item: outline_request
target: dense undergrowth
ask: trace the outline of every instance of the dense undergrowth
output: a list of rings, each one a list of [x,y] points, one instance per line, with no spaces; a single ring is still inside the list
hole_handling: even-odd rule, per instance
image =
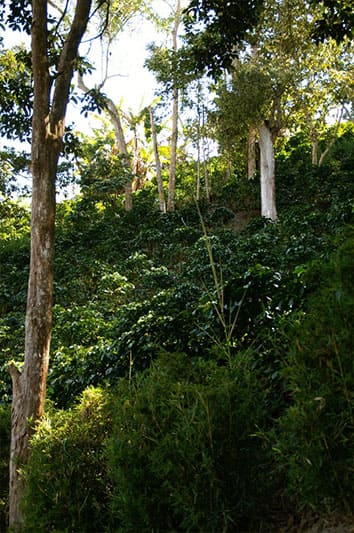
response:
[[[32,441],[32,456],[26,472],[26,531],[140,531],[252,531],[271,522],[275,511],[296,513],[304,510],[354,512],[354,429],[353,306],[353,177],[352,136],[337,145],[326,165],[319,169],[305,166],[302,146],[295,144],[278,159],[278,223],[270,223],[256,216],[241,230],[239,208],[257,210],[258,184],[235,179],[218,190],[213,204],[182,203],[176,212],[164,215],[158,213],[154,188],[141,191],[136,197],[133,212],[125,213],[117,200],[89,197],[64,202],[58,206],[57,223],[54,323],[50,372],[48,382],[48,410]],[[17,204],[7,201],[0,203],[0,345],[1,353],[0,392],[2,400],[0,407],[0,520],[5,523],[6,507],[10,382],[4,366],[9,358],[21,361],[28,264],[28,212]]]

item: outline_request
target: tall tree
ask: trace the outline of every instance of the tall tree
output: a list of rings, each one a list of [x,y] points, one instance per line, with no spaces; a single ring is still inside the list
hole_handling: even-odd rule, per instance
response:
[[[94,96],[99,107],[104,108],[108,114],[112,123],[115,133],[117,147],[121,155],[126,169],[132,170],[131,179],[127,181],[124,187],[125,195],[125,209],[128,210],[132,209],[133,200],[132,197],[132,183],[134,168],[133,159],[129,154],[124,132],[122,120],[122,111],[112,98],[101,92],[107,82],[111,77],[117,74],[110,74],[110,63],[111,49],[118,36],[132,20],[136,16],[144,10],[144,2],[141,0],[111,0],[109,9],[101,19],[101,35],[102,55],[105,59],[102,79],[98,85],[91,89],[84,82],[82,74],[79,73],[78,80],[79,88],[88,96]],[[127,177],[130,172],[125,172]]]
[[[179,100],[179,86],[177,78],[177,67],[176,60],[178,48],[178,31],[181,20],[181,5],[180,0],[177,0],[174,16],[174,20],[172,32],[172,61],[173,65],[172,72],[172,106],[171,129],[170,160],[168,193],[167,210],[172,212],[175,208],[175,185],[176,179],[177,157],[178,135]]]
[[[151,56],[145,63],[149,69],[153,72],[160,86],[158,92],[171,107],[171,119],[170,154],[169,177],[168,189],[167,210],[172,212],[175,208],[175,198],[177,163],[177,151],[180,132],[178,126],[180,115],[180,105],[181,95],[185,87],[188,82],[186,70],[181,60],[180,49],[180,43],[183,8],[181,0],[177,0],[172,4],[166,3],[169,9],[169,17],[159,20],[159,29],[162,29],[170,42],[170,46],[159,46],[154,44],[150,45]]]
[[[22,466],[26,464],[29,454],[29,440],[35,423],[43,414],[45,398],[52,324],[52,306],[55,220],[55,185],[58,162],[64,133],[66,111],[74,68],[78,55],[78,48],[88,24],[92,0],[77,0],[71,25],[65,36],[62,48],[57,61],[55,75],[51,76],[49,60],[48,2],[44,0],[32,0],[32,11],[31,42],[34,98],[33,102],[31,163],[32,181],[31,252],[26,317],[25,356],[21,373],[14,364],[9,366],[13,385],[11,447],[10,460],[10,512],[9,516],[10,528],[15,531],[23,529],[23,518],[21,503],[24,487]]]
[[[166,210],[166,203],[164,190],[163,185],[162,173],[161,168],[161,162],[158,147],[157,133],[153,110],[152,106],[148,106],[151,132],[151,135],[155,162],[156,176],[157,184],[159,200],[160,211],[165,214]]]
[[[125,168],[132,170],[131,163],[131,159],[129,155],[121,118],[121,112],[112,99],[106,95],[101,93],[100,96],[101,106],[107,111],[114,129],[117,147],[122,157]],[[125,209],[128,211],[132,209],[132,179],[129,179],[124,186],[125,198],[125,203],[124,201]],[[78,83],[81,90],[90,95],[91,90],[84,83],[82,75],[79,72],[78,79]],[[106,80],[106,78],[100,85],[100,89],[102,87]]]
[[[240,43],[246,39],[251,29],[257,25],[263,5],[263,0],[240,0],[236,1],[214,0],[191,0],[185,14],[185,21],[187,32],[188,54],[197,69],[206,71],[215,78],[225,69],[231,68],[233,62],[238,56]]]

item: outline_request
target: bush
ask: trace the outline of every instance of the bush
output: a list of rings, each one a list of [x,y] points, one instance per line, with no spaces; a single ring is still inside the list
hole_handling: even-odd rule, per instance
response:
[[[288,477],[289,492],[299,505],[316,509],[354,511],[354,417],[353,413],[354,397],[353,327],[354,305],[354,293],[352,284],[354,232],[350,229],[337,253],[328,264],[320,263],[308,274],[317,277],[320,288],[308,299],[306,311],[299,315],[292,332],[292,345],[290,353],[283,365],[283,372],[291,399],[290,405],[280,419],[277,447],[280,454],[280,461]]]
[[[103,455],[103,444],[110,424],[105,394],[102,390],[91,388],[83,392],[79,404],[67,411],[54,411],[41,421],[31,441],[31,455],[25,471],[26,481],[26,489],[24,502],[25,524],[26,532],[40,533],[49,531],[104,532],[108,522],[107,508],[109,495],[109,487]]]
[[[264,518],[270,503],[268,492],[272,483],[268,456],[261,440],[254,434],[265,422],[265,395],[255,374],[250,368],[248,357],[240,355],[230,367],[219,367],[214,361],[192,360],[183,354],[167,354],[160,357],[144,375],[133,382],[122,381],[115,394],[113,435],[108,448],[109,460],[114,489],[112,502],[115,530],[136,532],[195,531],[239,531],[254,519]]]

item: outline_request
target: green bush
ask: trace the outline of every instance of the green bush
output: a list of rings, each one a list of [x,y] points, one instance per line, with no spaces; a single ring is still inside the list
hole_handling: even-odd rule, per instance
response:
[[[0,405],[0,531],[6,531],[7,517],[8,499],[9,477],[9,465],[10,443],[11,419],[10,421],[11,410],[9,405]]]
[[[106,529],[108,521],[107,507],[109,496],[109,487],[103,455],[103,444],[110,424],[105,393],[99,389],[90,388],[83,393],[79,403],[69,411],[54,411],[41,421],[31,441],[31,455],[25,472],[26,480],[26,489],[24,501],[25,527],[27,532],[39,533],[48,531],[67,532],[100,532]]]
[[[122,381],[115,393],[113,433],[108,449],[109,461],[114,489],[112,502],[115,530],[136,532],[197,531],[215,532],[228,530],[245,531],[252,519],[264,518],[270,505],[269,490],[273,483],[269,458],[262,441],[254,434],[265,422],[265,394],[255,373],[251,371],[249,357],[241,355],[228,367],[220,367],[215,362],[189,358],[183,354],[167,354],[162,356],[139,378],[132,382]]]
[[[298,505],[317,509],[354,511],[354,381],[353,338],[354,292],[352,282],[352,274],[354,270],[354,233],[352,228],[341,238],[344,242],[329,263],[320,263],[314,266],[307,276],[317,277],[319,288],[309,299],[305,311],[298,315],[292,333],[292,343],[290,352],[283,364],[283,373],[290,397],[290,405],[280,419],[277,446],[281,464],[288,477],[288,490]]]

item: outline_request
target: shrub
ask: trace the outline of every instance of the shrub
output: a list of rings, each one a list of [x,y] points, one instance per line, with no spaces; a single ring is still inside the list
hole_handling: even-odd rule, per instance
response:
[[[91,388],[83,392],[79,404],[67,411],[54,411],[41,421],[31,441],[31,455],[25,472],[26,480],[26,489],[24,502],[25,522],[26,531],[36,533],[51,531],[102,532],[107,525],[107,505],[109,494],[109,487],[103,455],[103,443],[109,427],[109,419],[105,394],[102,390]]]
[[[261,441],[255,435],[257,427],[265,423],[264,396],[256,376],[250,369],[248,357],[240,355],[230,367],[219,367],[214,361],[192,360],[183,354],[167,354],[160,357],[144,375],[133,382],[122,381],[115,394],[113,436],[110,440],[108,453],[114,489],[112,503],[114,522],[120,531],[158,532],[171,531],[218,531],[235,530],[266,514],[263,503],[269,504],[268,490],[272,482],[268,457]]]
[[[283,372],[291,399],[291,404],[280,419],[277,448],[280,454],[280,461],[287,474],[289,492],[298,504],[320,510],[337,508],[347,511],[354,511],[354,487],[353,483],[354,461],[354,417],[353,413],[354,391],[353,333],[354,293],[352,284],[354,232],[349,229],[343,243],[328,264],[318,264],[309,275],[318,277],[319,289],[309,298],[305,312],[299,315],[292,332],[292,345],[288,358],[283,364]]]

